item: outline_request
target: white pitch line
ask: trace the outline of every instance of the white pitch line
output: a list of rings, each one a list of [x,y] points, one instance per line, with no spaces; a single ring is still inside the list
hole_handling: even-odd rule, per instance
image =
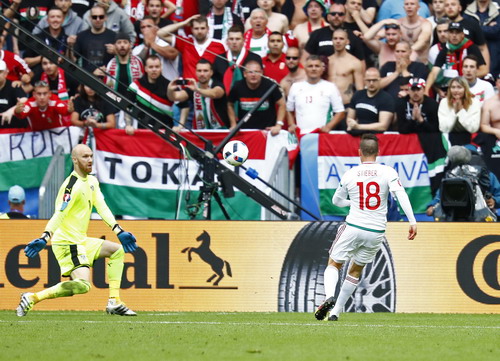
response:
[[[105,323],[114,324],[118,323],[135,324],[167,324],[177,325],[181,324],[198,325],[222,325],[245,326],[298,326],[327,327],[359,327],[392,328],[413,328],[417,329],[422,328],[447,329],[500,329],[500,326],[483,326],[461,325],[438,326],[436,325],[395,325],[373,324],[353,324],[338,322],[299,323],[279,322],[232,322],[210,321],[137,321],[115,320],[111,321],[91,320],[31,320],[21,319],[17,321],[13,320],[9,321],[5,320],[0,320],[0,323],[11,323],[15,322],[20,323],[34,323],[41,322],[45,323],[52,322],[65,322],[78,323],[101,324]]]

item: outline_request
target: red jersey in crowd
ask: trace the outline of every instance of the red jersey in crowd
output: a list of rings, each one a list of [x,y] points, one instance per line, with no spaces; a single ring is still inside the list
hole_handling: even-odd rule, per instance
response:
[[[286,56],[283,52],[279,58],[273,62],[268,55],[263,58],[262,59],[264,71],[264,75],[276,80],[279,84],[283,78],[290,72],[286,65],[285,60]]]
[[[31,70],[26,62],[18,55],[12,52],[5,50],[0,50],[0,60],[2,60],[6,63],[8,71],[6,78],[11,81],[19,81],[24,74],[30,74]]]
[[[67,104],[59,99],[57,95],[52,94],[48,104],[45,110],[40,110],[34,97],[29,98],[25,105],[23,110],[20,114],[16,114],[17,118],[23,119],[27,118],[32,130],[36,131],[54,128],[62,126],[70,126],[62,117],[69,114]]]

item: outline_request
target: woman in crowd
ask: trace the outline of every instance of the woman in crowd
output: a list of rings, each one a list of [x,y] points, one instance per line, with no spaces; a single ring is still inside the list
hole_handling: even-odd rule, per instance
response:
[[[474,96],[470,91],[467,81],[462,77],[455,77],[450,83],[448,89],[446,98],[442,99],[439,105],[438,115],[439,119],[439,128],[442,133],[449,133],[449,138],[451,145],[462,145],[471,143],[471,135],[479,130],[480,125],[481,111],[480,101],[474,98]]]

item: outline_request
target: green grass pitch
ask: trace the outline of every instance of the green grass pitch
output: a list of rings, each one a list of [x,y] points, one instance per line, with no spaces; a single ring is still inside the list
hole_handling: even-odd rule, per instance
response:
[[[19,319],[13,311],[0,311],[0,360],[68,361],[111,360],[127,361],[140,360],[285,360],[457,360],[500,360],[500,315],[426,314],[400,314],[382,313],[368,314],[355,313],[342,314],[339,322],[318,322],[311,313],[168,313],[142,312],[136,317],[109,316],[102,312],[51,312],[33,311],[27,316]]]

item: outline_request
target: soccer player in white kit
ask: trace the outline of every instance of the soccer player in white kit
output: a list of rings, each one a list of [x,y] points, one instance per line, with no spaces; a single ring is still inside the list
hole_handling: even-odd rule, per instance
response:
[[[417,234],[416,222],[408,196],[400,182],[397,172],[391,167],[374,162],[379,153],[378,138],[373,134],[364,134],[361,139],[359,153],[362,164],[347,171],[343,176],[332,200],[334,204],[340,207],[350,207],[349,213],[344,224],[340,226],[329,252],[329,262],[324,274],[325,300],[315,313],[315,317],[319,320],[337,321],[340,313],[348,299],[356,289],[364,266],[373,261],[385,238],[386,218],[389,191],[395,196],[408,219],[410,224],[409,228],[408,239],[413,240]],[[343,264],[350,259],[352,260],[350,268],[336,300],[334,294],[339,278],[339,272]]]

